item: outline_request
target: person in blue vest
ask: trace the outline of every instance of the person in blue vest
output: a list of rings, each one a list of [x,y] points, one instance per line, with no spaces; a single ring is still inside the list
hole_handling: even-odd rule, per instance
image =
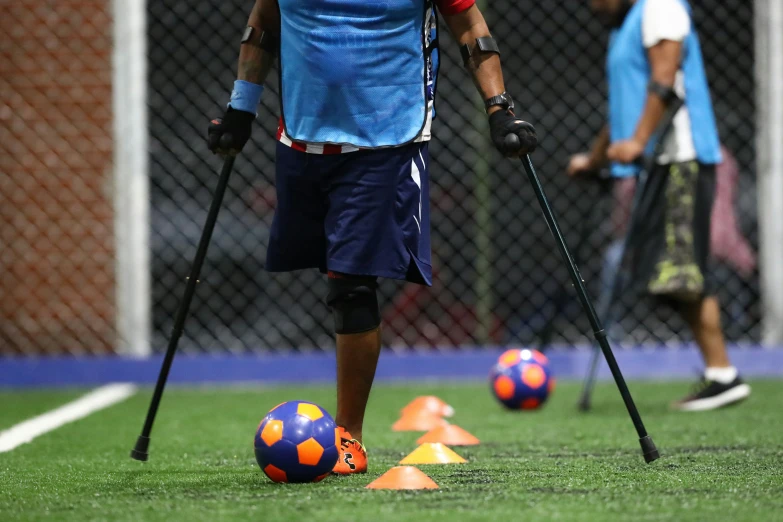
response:
[[[276,163],[277,205],[267,252],[266,269],[273,272],[317,268],[328,275],[329,292],[326,301],[333,311],[336,336],[337,380],[337,419],[341,440],[340,458],[333,471],[340,475],[367,471],[367,457],[363,442],[363,420],[381,349],[380,314],[377,293],[377,278],[392,278],[427,285],[432,283],[429,220],[429,142],[431,138],[438,65],[437,15],[438,11],[460,47],[463,61],[484,101],[489,120],[489,137],[501,153],[512,158],[533,151],[538,143],[534,127],[515,116],[513,99],[505,91],[498,46],[474,0],[386,0],[378,3],[353,0],[256,0],[240,44],[238,75],[225,115],[208,126],[208,147],[220,155],[239,153],[249,139],[267,75],[279,56],[281,116],[277,134]]]
[[[569,175],[594,172],[609,163],[618,188],[633,181],[640,171],[641,159],[651,155],[657,138],[652,135],[675,96],[685,102],[675,114],[670,130],[662,139],[661,154],[655,158],[639,209],[643,209],[639,227],[628,239],[633,281],[647,292],[674,305],[688,324],[699,347],[705,363],[703,378],[690,394],[673,404],[674,409],[689,411],[713,409],[741,401],[750,395],[750,387],[742,381],[728,357],[720,321],[720,309],[708,262],[711,212],[715,186],[715,167],[721,160],[720,146],[698,38],[692,22],[690,5],[684,0],[590,0],[593,11],[611,30],[606,66],[608,85],[608,123],[596,139],[590,152],[572,156],[569,166]]]

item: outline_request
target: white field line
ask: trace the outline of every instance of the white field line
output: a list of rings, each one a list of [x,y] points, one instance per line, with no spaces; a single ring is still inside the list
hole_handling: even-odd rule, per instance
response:
[[[79,398],[58,408],[15,425],[8,429],[0,432],[0,453],[10,451],[23,444],[28,443],[39,436],[87,416],[95,412],[113,405],[126,399],[133,395],[138,390],[133,384],[116,383],[99,387]]]

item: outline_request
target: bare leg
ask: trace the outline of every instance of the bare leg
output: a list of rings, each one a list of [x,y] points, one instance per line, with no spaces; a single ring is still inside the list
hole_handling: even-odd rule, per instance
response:
[[[725,368],[731,366],[727,353],[720,321],[720,308],[717,298],[713,296],[707,296],[698,303],[682,305],[681,312],[691,329],[701,352],[707,368]]]
[[[357,334],[340,334],[336,335],[337,359],[337,424],[344,427],[352,436],[361,442],[364,416],[375,374],[381,348],[380,327],[370,331]]]

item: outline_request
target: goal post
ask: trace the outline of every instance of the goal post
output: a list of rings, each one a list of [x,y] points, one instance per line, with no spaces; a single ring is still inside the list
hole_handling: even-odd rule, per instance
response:
[[[114,225],[116,252],[116,282],[117,352],[128,356],[145,356],[151,354],[150,337],[150,284],[149,203],[147,103],[146,2],[142,0],[112,0],[114,20],[113,92],[114,170]]]
[[[779,0],[755,0],[755,28],[757,135],[756,143],[758,182],[758,209],[760,260],[760,282],[762,302],[763,323],[762,343],[770,346],[783,344],[783,31],[783,3]]]

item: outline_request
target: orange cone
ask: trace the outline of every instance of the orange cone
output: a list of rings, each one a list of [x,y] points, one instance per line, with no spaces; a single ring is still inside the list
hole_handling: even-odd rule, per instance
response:
[[[403,415],[414,413],[421,411],[427,411],[437,416],[444,417],[450,417],[454,415],[454,408],[449,405],[439,398],[435,396],[419,396],[406,405],[401,411],[402,416]]]
[[[479,439],[467,431],[458,426],[452,424],[450,425],[438,427],[426,433],[417,440],[417,444],[430,443],[441,443],[450,446],[468,446],[477,445],[480,443]]]
[[[449,425],[446,420],[425,411],[421,411],[417,413],[404,415],[392,425],[392,431],[429,431],[438,427]]]
[[[420,446],[401,461],[400,464],[451,464],[464,463],[468,461],[446,446],[440,443],[425,443]]]
[[[439,486],[428,476],[417,468],[410,466],[398,466],[392,468],[374,481],[365,487],[369,489],[413,490],[421,489],[439,489]]]

